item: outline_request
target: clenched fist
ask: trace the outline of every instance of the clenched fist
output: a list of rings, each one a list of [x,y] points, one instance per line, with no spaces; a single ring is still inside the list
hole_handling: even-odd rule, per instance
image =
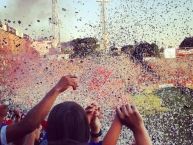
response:
[[[76,76],[68,75],[67,76],[63,76],[56,85],[55,84],[54,90],[60,93],[66,90],[70,87],[72,87],[74,91],[75,89],[76,91],[76,89],[78,86],[76,80],[77,77]]]

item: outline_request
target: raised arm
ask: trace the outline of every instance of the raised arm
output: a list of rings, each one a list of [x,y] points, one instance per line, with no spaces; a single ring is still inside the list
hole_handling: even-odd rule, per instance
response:
[[[102,135],[101,126],[102,128],[100,119],[101,117],[100,106],[99,108],[96,104],[92,103],[92,104],[87,107],[86,106],[85,112],[86,112],[89,124],[91,133],[91,136],[90,141],[95,143],[99,143],[100,141],[100,136]]]
[[[46,95],[36,106],[31,109],[23,120],[18,123],[8,126],[7,125],[6,133],[7,143],[12,142],[18,139],[23,137],[29,133],[33,131],[39,126],[41,121],[46,117],[52,106],[58,95],[69,88],[70,87],[72,87],[74,91],[77,87],[77,84],[75,80],[77,78],[73,76],[68,75],[70,76],[65,76],[61,78],[59,82],[49,91]]]
[[[115,115],[115,117],[114,121],[113,121],[111,126],[103,140],[103,145],[116,145],[120,134],[121,133],[122,125],[117,115]]]
[[[122,123],[128,127],[128,128],[132,130],[135,138],[136,145],[152,145],[152,143],[148,133],[145,127],[142,117],[137,109],[134,105],[129,105],[130,104],[126,105],[121,106],[123,107],[117,108],[117,113],[119,117],[122,121]]]

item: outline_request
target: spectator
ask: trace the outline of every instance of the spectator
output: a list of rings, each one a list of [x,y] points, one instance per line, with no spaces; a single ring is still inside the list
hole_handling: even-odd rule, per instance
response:
[[[4,104],[0,105],[0,126],[2,127],[4,124],[4,120],[7,114],[8,110],[8,106],[6,105],[2,105]]]
[[[65,102],[55,106],[52,110],[48,118],[48,126],[47,131],[48,139],[48,145],[65,145],[63,144],[72,145],[101,145],[102,143],[98,141],[101,134],[100,112],[100,108],[93,104],[89,106],[84,110],[81,106],[74,102]],[[0,137],[1,145],[6,145],[7,143],[16,142],[22,144],[25,137],[25,144],[34,144],[38,137],[37,128],[47,115],[51,107],[59,94],[66,90],[71,86],[72,86],[74,90],[77,88],[76,77],[72,76],[65,76],[61,78],[61,79],[34,108],[32,108],[23,120],[14,124],[1,127]],[[117,113],[110,129],[104,139],[103,145],[116,145],[119,135],[121,131],[122,125],[125,125],[133,131],[136,142],[137,145],[151,145],[151,141],[148,134],[146,130],[141,116],[135,106],[129,105],[124,105],[120,108],[117,108]],[[0,105],[0,110],[1,112],[0,117],[2,118],[6,116],[6,110],[7,106]]]
[[[60,141],[64,143],[65,142],[75,141],[81,143],[87,143],[89,139],[89,126],[85,111],[84,110],[82,107],[74,102],[65,102],[55,106],[52,110],[48,118],[48,126],[47,130],[48,138],[48,144],[53,144],[53,142],[58,142]]]
[[[4,126],[1,128],[0,135],[0,141],[1,145],[5,145],[12,142],[18,141],[19,139],[21,140],[28,134],[35,130],[40,124],[47,115],[53,104],[59,94],[66,90],[71,86],[74,90],[77,88],[77,84],[75,78],[77,77],[73,76],[68,75],[70,76],[65,76],[61,78],[61,79],[47,94],[37,105],[30,110],[23,120],[22,119],[19,123],[11,124],[13,125]],[[2,118],[5,114],[5,107],[1,105],[0,108],[1,109],[4,111],[1,116],[1,121],[2,119]]]
[[[92,104],[90,105],[84,110],[81,106],[74,102],[65,102],[57,105],[53,108],[48,118],[48,122],[47,135],[47,144],[45,140],[41,143],[44,144],[52,145],[61,144],[66,144],[70,145],[71,144],[75,145],[76,144],[95,145],[99,145],[103,144],[99,141],[101,135],[102,135],[101,131],[100,114],[100,109],[96,104]]]

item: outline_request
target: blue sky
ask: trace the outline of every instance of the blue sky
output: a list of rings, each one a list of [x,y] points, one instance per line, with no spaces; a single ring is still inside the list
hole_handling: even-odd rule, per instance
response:
[[[193,0],[109,0],[107,7],[107,16],[108,14],[107,26],[109,34],[109,39],[111,43],[115,43],[118,47],[125,44],[131,44],[135,41],[145,41],[152,42],[156,41],[160,45],[177,47],[184,37],[193,35]],[[61,22],[61,37],[62,41],[67,41],[79,37],[85,37],[92,36],[100,39],[100,8],[99,3],[94,0],[59,0],[59,11]],[[12,21],[16,21],[21,20],[23,24],[19,25],[18,23],[14,24],[11,21],[10,25],[25,33],[29,34],[35,38],[42,36],[47,36],[51,35],[51,26],[47,18],[51,17],[51,0],[0,0],[0,20],[8,19]],[[66,11],[61,11],[63,7]],[[40,23],[36,21],[40,19]]]

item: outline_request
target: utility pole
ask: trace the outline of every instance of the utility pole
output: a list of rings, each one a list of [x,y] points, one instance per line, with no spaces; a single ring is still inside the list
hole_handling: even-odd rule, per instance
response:
[[[109,0],[97,0],[97,2],[99,2],[101,6],[101,18],[102,32],[101,46],[100,46],[102,50],[104,50],[109,51],[107,50],[109,42],[108,38],[108,34],[106,25],[107,21],[106,18],[107,20],[106,16],[107,18],[106,14],[106,10],[105,12],[106,8],[105,7],[108,1]]]
[[[59,47],[60,45],[60,27],[59,12],[59,7],[58,0],[52,0],[52,22],[51,20],[52,26],[52,34],[53,32],[52,47],[55,48],[61,48]],[[58,50],[59,52],[62,50]]]

